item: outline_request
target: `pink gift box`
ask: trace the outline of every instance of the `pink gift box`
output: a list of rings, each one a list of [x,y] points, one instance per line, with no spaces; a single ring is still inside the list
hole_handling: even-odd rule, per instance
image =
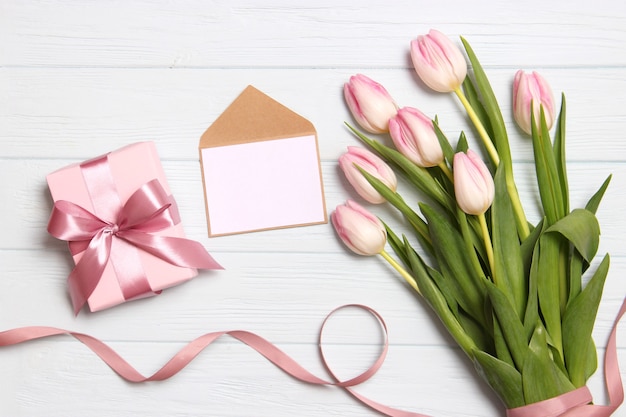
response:
[[[155,179],[160,183],[167,195],[171,195],[154,143],[148,141],[132,144],[105,155],[110,174],[106,173],[112,180],[121,204],[125,203],[134,192],[147,183]],[[82,165],[86,163],[73,164],[47,175],[47,180],[53,201],[66,200],[93,213],[98,213],[97,205],[109,203],[99,201],[93,186],[88,185],[91,177],[84,175]],[[190,279],[197,275],[197,269],[177,266],[170,263],[141,249],[137,249],[137,258],[140,262],[150,287],[153,291],[134,297],[141,298],[156,294],[161,290],[181,283]],[[99,282],[87,300],[90,310],[93,312],[108,308],[127,301],[120,287],[119,279],[114,268],[115,258],[107,262]],[[184,238],[184,232],[181,222],[151,234],[155,235]],[[75,263],[79,262],[84,252],[73,253]]]

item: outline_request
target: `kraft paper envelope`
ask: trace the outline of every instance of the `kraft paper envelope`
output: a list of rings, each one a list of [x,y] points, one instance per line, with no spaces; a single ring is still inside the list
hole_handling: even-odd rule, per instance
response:
[[[288,227],[325,223],[327,219],[316,132],[312,123],[255,88],[249,85],[202,135],[199,147],[208,223],[209,236],[216,236]]]

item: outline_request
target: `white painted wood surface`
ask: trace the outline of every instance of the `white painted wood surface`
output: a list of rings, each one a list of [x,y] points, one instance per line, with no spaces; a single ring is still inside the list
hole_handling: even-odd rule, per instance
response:
[[[360,71],[384,84],[401,105],[413,105],[438,118],[452,137],[467,126],[453,97],[429,92],[417,81],[409,65],[408,42],[433,26],[455,38],[462,34],[469,40],[485,66],[508,119],[510,115],[510,83],[516,69],[539,70],[558,93],[564,91],[568,100],[568,156],[573,206],[581,206],[610,172],[615,176],[598,214],[603,231],[600,253],[610,252],[612,265],[594,333],[601,357],[612,322],[626,291],[626,260],[624,206],[626,194],[626,9],[619,0],[506,2],[341,0],[293,1],[89,1],[1,0],[0,5],[0,279],[0,330],[29,325],[48,325],[85,332],[107,341],[143,373],[152,373],[189,340],[209,331],[240,329],[252,330],[272,341],[314,373],[325,376],[316,351],[318,329],[327,312],[345,303],[363,303],[379,311],[389,325],[390,352],[381,372],[356,390],[390,406],[435,416],[502,416],[501,406],[431,314],[380,259],[353,256],[336,240],[330,224],[208,239],[206,229],[197,148],[201,133],[249,83],[311,120],[318,130],[328,211],[352,195],[337,170],[336,159],[354,140],[341,124],[349,118],[340,89],[349,76]],[[51,171],[140,140],[155,140],[189,237],[201,241],[226,268],[223,272],[204,272],[194,280],[150,299],[132,302],[101,312],[73,317],[64,281],[72,265],[63,243],[48,236],[45,228],[51,204],[44,177]],[[309,386],[292,380],[246,346],[231,339],[221,339],[170,381],[138,385],[125,383],[82,345],[67,336],[0,349],[0,416],[353,416],[378,415],[339,389]],[[342,376],[352,376],[366,368],[379,349],[380,333],[373,320],[359,311],[344,311],[332,320],[325,337],[331,365]],[[536,201],[529,142],[509,125],[520,191],[530,213]],[[596,402],[605,402],[601,370],[590,381]],[[626,377],[626,335],[619,334],[619,354]],[[615,414],[626,417],[626,407]]]

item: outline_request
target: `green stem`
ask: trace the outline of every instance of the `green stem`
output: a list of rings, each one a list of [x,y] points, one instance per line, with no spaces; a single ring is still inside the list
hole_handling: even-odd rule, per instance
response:
[[[454,92],[457,96],[465,108],[471,121],[472,121],[477,130],[490,157],[495,167],[499,166],[500,159],[496,149],[489,135],[477,115],[473,108],[462,91],[459,86],[459,88],[455,89]]]
[[[452,183],[454,182],[453,175],[451,171],[448,167],[444,162],[442,162],[438,164],[438,166]]]
[[[450,309],[445,298],[433,282],[429,279],[426,283],[425,292],[427,295],[427,301],[435,311],[446,327],[462,349],[470,358],[474,359],[474,352],[478,349],[472,338],[467,334],[455,315]],[[380,255],[392,265],[421,296],[422,294],[416,282],[411,275],[390,256],[387,252],[383,250]],[[427,271],[421,270],[424,274]],[[421,272],[415,272],[418,274]]]
[[[530,235],[530,231],[526,217],[520,199],[513,177],[512,173],[509,174],[509,170],[505,170],[505,179],[508,192],[511,202],[514,213],[517,221],[517,226],[520,236],[522,242]]]
[[[469,116],[477,130],[490,157],[495,167],[499,166],[500,159],[496,149],[489,135],[483,125],[480,121],[473,108],[460,88],[458,88],[454,91],[457,96],[465,108]],[[528,223],[524,211],[522,207],[517,189],[514,182],[512,170],[511,166],[506,166],[505,173],[507,188],[513,207],[517,222],[520,237],[522,241],[530,234]]]
[[[485,217],[484,213],[477,216],[481,227],[484,242],[492,277],[492,279],[496,284],[495,270],[495,266],[493,248],[491,241],[490,236]]]
[[[421,295],[421,292],[415,281],[411,275],[393,258],[383,249],[380,254],[392,267],[394,267],[406,281],[417,293]]]

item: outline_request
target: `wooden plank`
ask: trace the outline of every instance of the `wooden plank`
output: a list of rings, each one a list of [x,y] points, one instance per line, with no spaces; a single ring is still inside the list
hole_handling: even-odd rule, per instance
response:
[[[454,143],[463,129],[473,141],[474,135],[464,116],[459,103],[450,95],[433,93],[415,79],[414,71],[405,69],[255,69],[232,69],[227,71],[219,69],[68,69],[64,68],[28,69],[0,68],[0,133],[0,158],[69,158],[86,159],[136,141],[155,140],[162,158],[198,160],[197,147],[201,134],[248,84],[252,84],[311,121],[318,131],[322,159],[336,159],[348,146],[358,143],[343,125],[344,121],[353,122],[342,97],[341,87],[354,73],[361,72],[384,84],[400,106],[416,106],[431,117],[438,116],[443,129]],[[567,129],[568,160],[623,161],[626,150],[620,128],[625,122],[622,96],[616,92],[626,90],[626,69],[620,68],[560,68],[541,71],[551,84],[558,102],[562,91],[566,94],[568,107]],[[491,82],[499,100],[511,139],[513,156],[517,160],[532,159],[530,142],[513,123],[511,105],[511,88],[515,68],[497,68],[489,71]],[[508,56],[502,57],[503,65]]]
[[[365,5],[345,0],[322,0],[314,4],[275,0],[260,4],[243,0],[224,2],[193,0],[170,2],[135,1],[124,3],[84,3],[73,1],[13,1],[3,2],[0,11],[0,66],[73,67],[208,67],[212,68],[375,67],[408,67],[407,48],[410,40],[434,26],[455,38],[461,34],[476,45],[489,66],[571,67],[586,66],[613,66],[626,64],[626,54],[621,53],[626,39],[623,8],[620,2],[608,0],[596,2],[548,2],[537,0],[515,3],[476,2],[470,7],[462,0],[421,4],[410,1],[370,1]],[[512,58],[503,63],[502,56]]]
[[[85,332],[110,340],[155,341],[189,341],[203,333],[241,328],[258,333],[277,343],[314,343],[323,319],[333,308],[352,303],[368,305],[380,312],[388,323],[392,344],[431,345],[454,345],[444,329],[422,301],[382,259],[358,257],[339,250],[332,254],[309,252],[287,253],[262,252],[259,248],[256,252],[219,252],[213,253],[226,269],[222,271],[204,271],[192,281],[167,290],[158,296],[126,303],[117,307],[91,314],[85,311],[74,319],[67,293],[66,280],[71,268],[67,255],[54,251],[0,251],[0,275],[3,289],[0,293],[0,329],[31,325],[47,325]],[[626,282],[621,278],[626,272],[626,256],[613,256],[596,328],[599,346],[604,346],[612,323],[626,289]],[[363,311],[351,309],[332,319],[345,332],[334,340],[341,343],[376,344],[380,342],[375,321]]]

